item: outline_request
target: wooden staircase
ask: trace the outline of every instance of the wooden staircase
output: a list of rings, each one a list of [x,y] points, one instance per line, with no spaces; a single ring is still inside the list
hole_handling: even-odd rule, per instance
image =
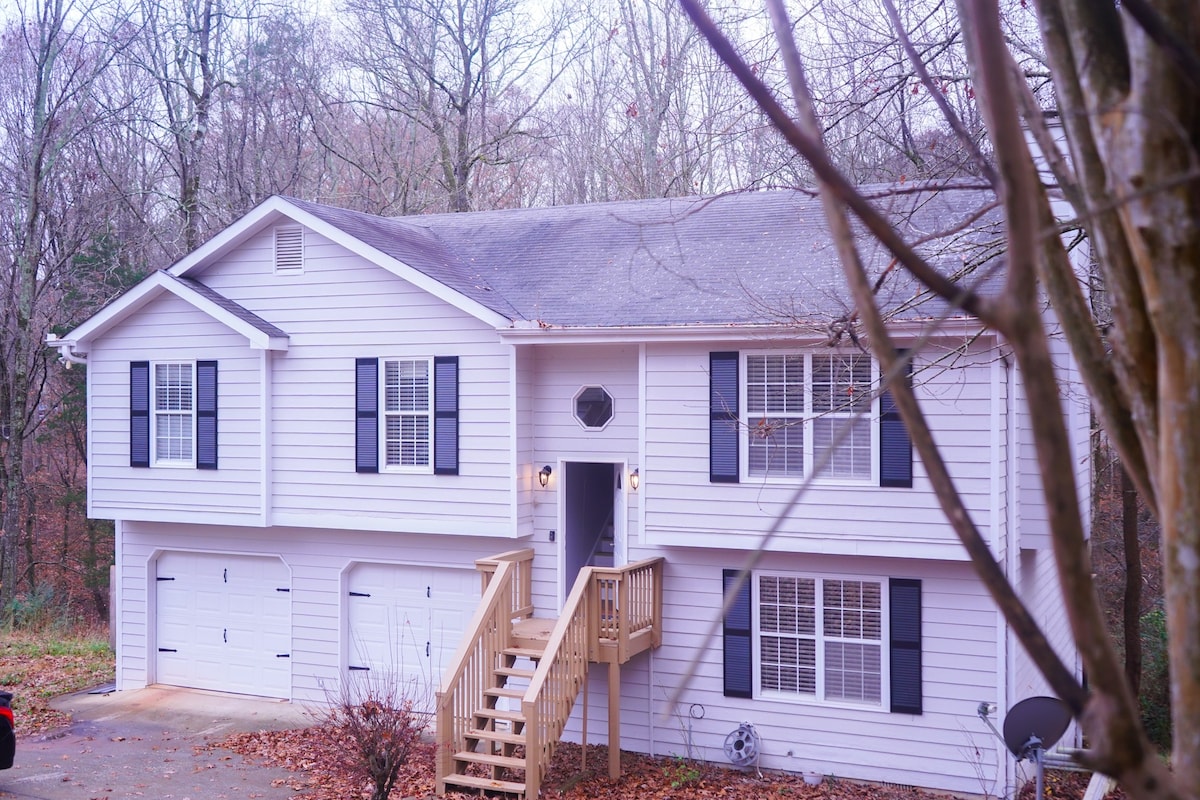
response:
[[[586,678],[589,662],[610,663],[609,712],[610,775],[619,776],[619,665],[638,653],[661,644],[662,559],[651,559],[619,568],[588,567],[582,570],[558,620],[533,618],[530,591],[532,551],[522,549],[476,562],[484,581],[483,597],[437,696],[437,792],[462,791],[536,798],[552,754]]]

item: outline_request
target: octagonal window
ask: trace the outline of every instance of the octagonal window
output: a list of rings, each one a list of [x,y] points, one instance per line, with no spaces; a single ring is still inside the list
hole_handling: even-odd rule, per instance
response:
[[[602,386],[589,386],[581,389],[574,398],[574,413],[576,418],[582,426],[588,429],[603,429],[612,419],[614,412],[613,398]]]

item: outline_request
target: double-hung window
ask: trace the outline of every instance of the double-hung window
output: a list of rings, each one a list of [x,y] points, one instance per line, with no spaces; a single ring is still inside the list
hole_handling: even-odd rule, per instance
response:
[[[723,570],[722,584],[728,604],[723,622],[723,680],[725,696],[743,698],[790,699],[886,710],[894,713],[921,714],[923,709],[922,649],[922,592],[920,579],[815,575],[796,572],[755,572],[743,581],[737,570]]]
[[[431,358],[408,358],[402,359],[367,357],[356,358],[354,364],[354,466],[358,473],[377,473],[381,471],[459,475],[459,358],[455,356],[438,356]]]
[[[820,477],[865,482],[873,478],[874,427],[871,423],[872,392],[875,370],[871,357],[856,353],[776,353],[745,355],[745,461],[749,476],[770,477],[801,477],[816,472]]]
[[[884,695],[884,629],[883,585],[881,581],[770,574],[756,575],[754,604],[757,612],[758,687],[761,694],[801,697],[879,707]]]
[[[382,401],[384,423],[382,430],[385,466],[389,468],[426,468],[430,466],[431,439],[431,359],[390,360],[386,358],[383,362]]]
[[[218,361],[203,360],[192,362],[166,362],[134,361],[129,364],[129,424],[130,466],[144,468],[153,466],[180,467],[214,470],[218,468]]]
[[[195,462],[195,434],[196,424],[194,363],[155,363],[153,367],[153,388],[152,423],[154,464],[159,465],[171,465],[192,466]]]

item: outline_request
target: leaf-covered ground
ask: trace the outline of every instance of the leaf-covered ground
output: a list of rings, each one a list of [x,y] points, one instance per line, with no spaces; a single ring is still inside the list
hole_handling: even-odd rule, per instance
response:
[[[114,659],[108,644],[107,631],[85,631],[64,632],[44,631],[33,633],[17,631],[0,633],[0,689],[14,693],[13,705],[17,732],[20,736],[44,733],[62,727],[70,721],[67,715],[50,708],[47,702],[54,697],[111,682],[114,677]]]
[[[624,777],[614,782],[607,777],[607,749],[602,746],[589,746],[586,769],[581,769],[581,747],[565,743],[559,747],[545,784],[544,797],[554,800],[719,800],[750,797],[763,800],[933,800],[944,796],[892,786],[870,785],[828,778],[818,787],[807,786],[800,776],[768,773],[762,777],[713,765],[623,752]],[[114,663],[105,632],[0,632],[0,689],[13,692],[19,735],[46,733],[66,725],[71,720],[48,706],[50,698],[113,681]],[[230,758],[219,753],[226,748],[257,762],[288,769],[293,777],[281,783],[308,800],[354,800],[370,796],[363,785],[349,774],[339,754],[350,749],[343,732],[332,726],[319,724],[307,729],[241,734],[209,747],[215,758]],[[392,798],[427,797],[434,793],[433,744],[421,744],[403,770]],[[1046,781],[1045,800],[1080,800],[1087,785],[1087,774],[1050,771]],[[1019,800],[1034,800],[1032,786],[1026,786]],[[1124,800],[1119,791],[1109,798]]]
[[[750,798],[762,800],[943,800],[948,796],[893,786],[875,785],[826,778],[819,787],[808,786],[800,776],[769,773],[760,778],[754,774],[706,764],[666,758],[655,758],[627,752],[622,754],[623,777],[615,782],[607,777],[607,749],[602,746],[588,746],[587,769],[580,770],[581,754],[579,745],[563,744],[558,748],[542,796],[554,800],[727,800]],[[337,754],[349,748],[337,730],[322,725],[310,729],[239,734],[220,744],[259,762],[292,770],[296,778],[288,785],[309,800],[357,800],[371,796],[365,787],[347,774]],[[427,798],[434,792],[433,745],[426,744],[409,760],[391,796],[395,798]],[[1047,777],[1046,800],[1080,800],[1087,785],[1088,775],[1053,771]],[[1032,800],[1032,787],[1022,795],[1022,800]]]

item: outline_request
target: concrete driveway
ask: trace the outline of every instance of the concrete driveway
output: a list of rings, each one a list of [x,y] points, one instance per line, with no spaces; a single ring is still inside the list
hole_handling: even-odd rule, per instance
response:
[[[285,800],[298,792],[288,786],[290,772],[249,764],[238,754],[225,750],[195,752],[197,746],[221,740],[236,732],[307,727],[315,722],[306,709],[281,701],[167,687],[151,688],[108,694],[81,693],[58,698],[55,707],[71,714],[74,721],[67,729],[43,737],[19,738],[14,768],[0,773],[0,797],[45,800],[116,800],[120,798],[164,798],[196,800],[256,799]]]

